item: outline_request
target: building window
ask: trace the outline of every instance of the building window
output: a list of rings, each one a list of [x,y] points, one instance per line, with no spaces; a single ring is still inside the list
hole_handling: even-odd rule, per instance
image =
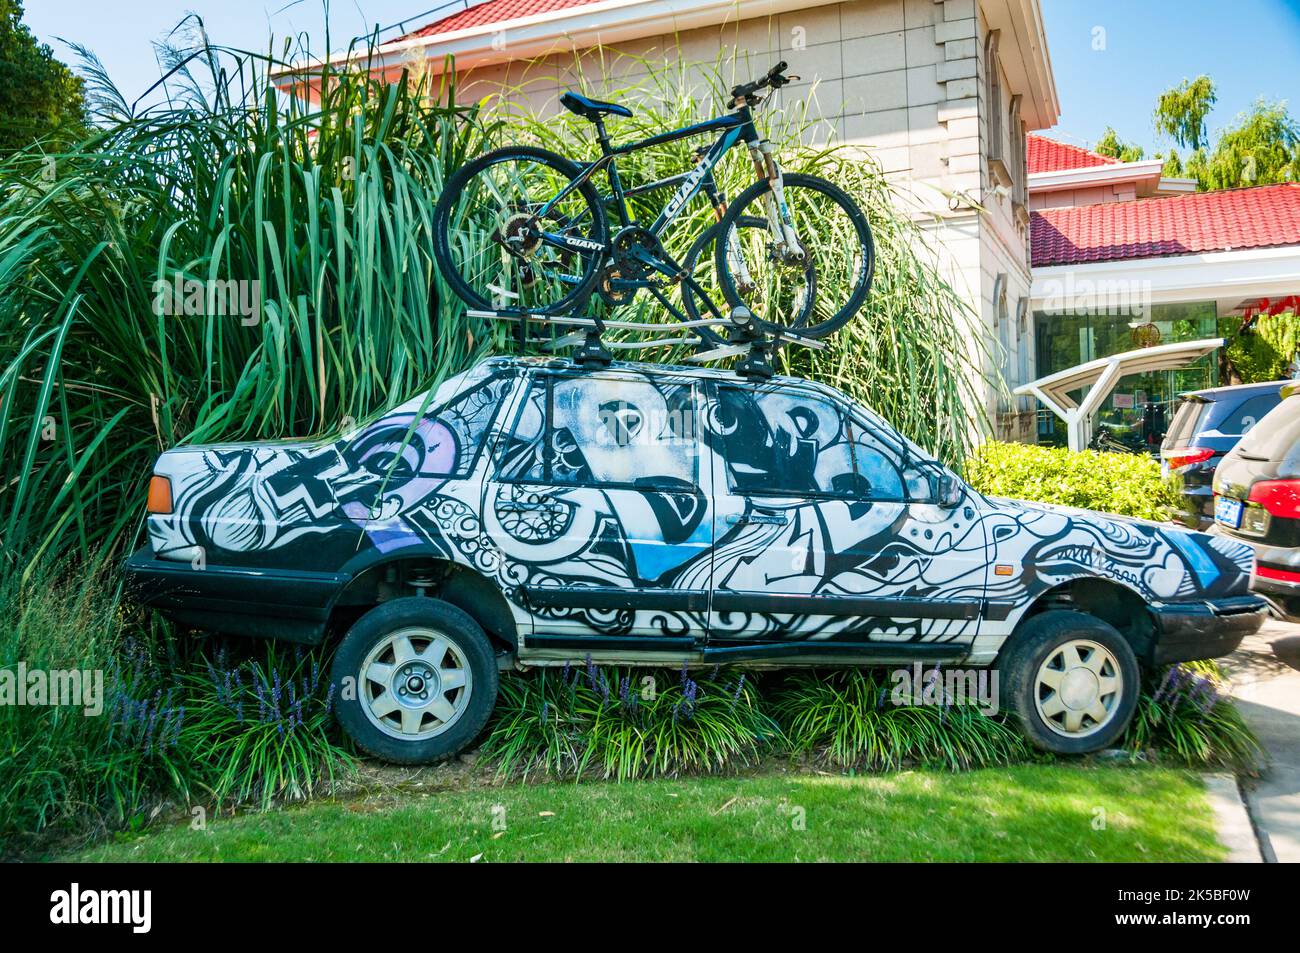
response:
[[[1210,301],[1150,305],[1144,312],[1095,313],[1091,312],[1035,313],[1036,375],[1042,377],[1081,363],[1146,346],[1206,339],[1217,335],[1217,306]],[[1218,382],[1217,356],[1211,354],[1184,368],[1131,375],[1122,378],[1098,413],[1097,424],[1117,439],[1140,449],[1158,444],[1178,393],[1215,386]],[[1063,422],[1048,412],[1039,412],[1039,435],[1042,440],[1064,445],[1066,436]],[[1079,401],[1084,395],[1082,389],[1070,395]]]
[[[1020,114],[1022,97],[1016,94],[1011,100],[1009,119],[1011,143],[1010,156],[1011,167],[1010,171],[1013,183],[1013,202],[1019,212],[1027,207],[1027,177],[1026,138]]]
[[[1004,160],[1003,134],[1002,97],[999,63],[997,59],[999,31],[991,31],[987,37],[985,50],[986,88],[989,144],[988,149],[989,160]]]

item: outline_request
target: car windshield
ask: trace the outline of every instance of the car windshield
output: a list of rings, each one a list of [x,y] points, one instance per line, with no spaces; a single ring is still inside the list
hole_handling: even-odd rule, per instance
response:
[[[1295,449],[1300,442],[1300,393],[1284,400],[1249,431],[1240,444],[1240,454],[1251,459],[1280,461]]]

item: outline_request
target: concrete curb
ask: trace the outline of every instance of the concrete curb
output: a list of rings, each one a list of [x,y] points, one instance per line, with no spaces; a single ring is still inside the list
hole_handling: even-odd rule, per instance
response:
[[[1243,799],[1235,776],[1224,773],[1204,776],[1208,800],[1214,810],[1219,841],[1229,850],[1228,863],[1263,863],[1263,857],[1247,807]]]

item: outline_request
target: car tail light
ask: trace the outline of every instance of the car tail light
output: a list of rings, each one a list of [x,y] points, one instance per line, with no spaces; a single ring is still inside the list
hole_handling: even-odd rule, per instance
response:
[[[1258,577],[1268,579],[1296,583],[1300,583],[1300,572],[1288,570],[1270,568],[1270,567],[1257,566],[1255,572]]]
[[[1257,503],[1274,516],[1295,519],[1300,519],[1300,480],[1257,481],[1251,488],[1248,499],[1251,503]]]
[[[147,505],[147,511],[152,514],[158,514],[162,515],[171,514],[173,505],[170,481],[168,477],[155,474],[151,478],[148,492]]]
[[[1167,459],[1167,463],[1171,470],[1175,470],[1195,464],[1204,462],[1212,458],[1215,451],[1209,448],[1195,448],[1171,454]]]

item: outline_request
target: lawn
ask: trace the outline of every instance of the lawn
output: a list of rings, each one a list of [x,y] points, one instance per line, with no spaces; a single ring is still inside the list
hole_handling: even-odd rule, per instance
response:
[[[811,774],[782,774],[625,783],[525,784],[432,793],[404,792],[210,820],[205,831],[179,824],[103,845],[67,859],[87,861],[891,861],[1216,861],[1224,859],[1199,779],[1189,772],[1149,768],[1030,765],[953,774],[916,771],[863,777]]]

